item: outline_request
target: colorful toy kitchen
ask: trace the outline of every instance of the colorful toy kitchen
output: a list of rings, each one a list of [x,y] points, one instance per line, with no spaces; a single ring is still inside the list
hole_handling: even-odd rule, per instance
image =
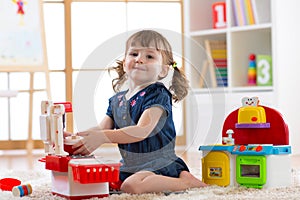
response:
[[[202,181],[210,185],[229,186],[244,186],[250,188],[269,188],[290,186],[292,181],[291,164],[290,156],[291,154],[291,147],[289,144],[289,132],[288,127],[280,113],[274,109],[264,106],[259,105],[259,101],[258,97],[244,97],[242,100],[242,106],[229,114],[225,119],[222,130],[222,144],[212,145],[205,145],[198,147],[202,154]]]
[[[50,170],[51,176],[52,187],[51,189],[53,194],[72,200],[86,199],[94,197],[100,198],[109,196],[110,188],[114,189],[119,180],[119,169],[120,165],[119,161],[113,161],[91,155],[91,156],[72,155],[74,151],[71,146],[82,139],[80,136],[74,135],[64,138],[63,133],[65,117],[65,113],[72,112],[72,104],[69,102],[54,103],[51,101],[42,101],[41,106],[40,125],[41,137],[44,142],[46,157],[39,160],[45,163],[45,169]]]

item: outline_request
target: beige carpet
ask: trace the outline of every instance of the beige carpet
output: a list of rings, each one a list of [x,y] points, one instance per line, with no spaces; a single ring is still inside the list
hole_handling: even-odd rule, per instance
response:
[[[284,188],[260,189],[248,189],[241,187],[226,187],[210,186],[205,188],[188,190],[181,193],[172,193],[168,195],[162,194],[153,194],[133,195],[125,194],[117,195],[119,194],[112,195],[106,198],[102,198],[102,200],[130,200],[134,199],[139,200],[181,200],[185,199],[190,200],[199,200],[203,199],[220,200],[222,199],[227,200],[248,199],[255,200],[260,199],[269,200],[273,199],[288,200],[300,200],[300,188],[299,179],[293,186]],[[53,200],[51,199],[59,200],[63,200],[63,198],[56,196],[51,195],[51,189],[50,176],[48,171],[44,170],[45,171],[31,171],[27,172],[17,171],[10,171],[0,172],[0,178],[6,178],[8,177],[17,178],[21,180],[23,184],[30,183],[33,188],[33,193],[29,196],[21,197],[14,197],[11,192],[5,191],[0,191],[0,200],[42,200]],[[92,198],[95,200],[96,198]]]

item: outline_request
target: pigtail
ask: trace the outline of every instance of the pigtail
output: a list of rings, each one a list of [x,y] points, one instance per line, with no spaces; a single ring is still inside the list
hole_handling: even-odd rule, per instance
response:
[[[173,67],[174,71],[172,79],[171,87],[170,85],[169,89],[172,94],[172,99],[176,102],[180,101],[186,97],[188,93],[189,84],[184,73],[178,68],[176,62],[174,62],[170,65]]]
[[[118,77],[113,79],[112,81],[112,85],[114,92],[119,92],[122,86],[125,82],[126,81],[126,77],[125,72],[123,68],[123,61],[120,61],[120,60],[116,62],[117,64],[117,66],[112,67],[108,69],[109,73],[110,73],[111,70],[114,70],[118,75]]]

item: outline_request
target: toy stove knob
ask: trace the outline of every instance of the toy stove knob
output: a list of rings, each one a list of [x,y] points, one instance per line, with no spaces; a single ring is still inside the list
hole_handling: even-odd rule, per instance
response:
[[[246,150],[246,146],[242,145],[241,145],[239,149],[239,151],[241,151],[242,152]]]
[[[260,145],[259,144],[256,148],[256,152],[259,152],[263,150],[263,147]]]

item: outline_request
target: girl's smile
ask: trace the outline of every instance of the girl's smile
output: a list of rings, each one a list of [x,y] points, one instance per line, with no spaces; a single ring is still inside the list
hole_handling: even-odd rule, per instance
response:
[[[135,69],[143,71],[146,71],[146,67],[139,64],[137,64],[132,68]]]

